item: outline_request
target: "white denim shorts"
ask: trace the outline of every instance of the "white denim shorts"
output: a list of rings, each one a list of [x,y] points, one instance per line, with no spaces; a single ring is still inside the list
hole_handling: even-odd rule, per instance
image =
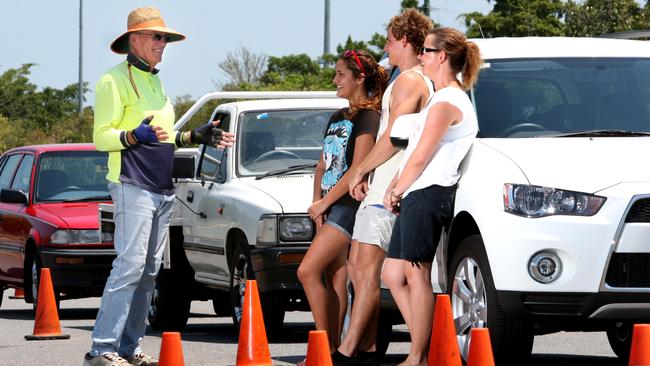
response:
[[[383,205],[367,205],[359,208],[356,214],[355,224],[352,237],[352,240],[356,240],[361,243],[376,245],[387,251],[389,246],[391,235],[396,218],[396,215],[385,209]]]

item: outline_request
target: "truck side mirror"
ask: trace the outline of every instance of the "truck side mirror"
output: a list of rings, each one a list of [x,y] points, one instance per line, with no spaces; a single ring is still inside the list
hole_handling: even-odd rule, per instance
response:
[[[194,172],[195,166],[195,156],[175,156],[173,165],[172,174],[172,178],[194,178],[195,170]]]
[[[5,189],[0,190],[0,202],[6,203],[21,204],[27,205],[27,196],[21,191],[17,190]]]

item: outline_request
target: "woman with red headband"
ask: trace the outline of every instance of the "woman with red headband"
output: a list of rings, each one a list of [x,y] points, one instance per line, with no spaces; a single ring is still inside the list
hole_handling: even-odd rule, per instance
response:
[[[347,281],[346,260],[354,223],[355,216],[359,203],[348,194],[348,171],[357,165],[373,147],[378,129],[382,96],[387,84],[387,74],[366,51],[348,50],[343,53],[336,63],[334,80],[337,96],[349,100],[349,107],[340,110],[333,114],[325,129],[323,151],[315,172],[314,183],[313,203],[308,211],[317,228],[317,233],[297,272],[310,305],[317,330],[328,330],[330,347],[334,350],[338,347],[347,301],[346,285]]]

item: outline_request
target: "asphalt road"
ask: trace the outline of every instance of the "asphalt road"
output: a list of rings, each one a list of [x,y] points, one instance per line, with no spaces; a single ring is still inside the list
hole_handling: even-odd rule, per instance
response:
[[[23,336],[32,334],[34,324],[32,306],[21,300],[9,300],[8,295],[14,290],[6,290],[0,311],[0,366],[42,365],[57,366],[81,365],[83,356],[90,345],[90,338],[99,302],[98,298],[62,301],[59,315],[63,334],[72,335],[69,340],[26,341]],[[210,302],[193,302],[190,324],[182,333],[182,345],[186,365],[235,365],[238,336],[233,329],[230,318],[215,318]],[[612,366],[618,364],[604,333],[558,333],[536,337],[532,359],[524,364],[532,366]],[[288,313],[286,330],[278,342],[270,344],[270,351],[274,365],[292,365],[304,359],[308,331],[312,329],[311,314],[303,312]],[[394,327],[394,341],[389,347],[386,365],[394,365],[404,358],[409,349],[408,335],[403,327]],[[159,332],[149,330],[143,344],[144,350],[155,355],[159,354],[161,340]]]

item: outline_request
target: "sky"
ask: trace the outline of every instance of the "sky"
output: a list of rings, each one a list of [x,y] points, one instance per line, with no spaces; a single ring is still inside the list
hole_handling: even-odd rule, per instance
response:
[[[30,81],[38,86],[39,90],[45,87],[63,88],[78,81],[79,65],[79,2],[83,1],[83,79],[92,91],[86,94],[85,106],[94,104],[94,85],[103,73],[123,60],[125,56],[114,54],[109,48],[110,43],[125,31],[128,13],[136,7],[153,6],[159,8],[168,27],[187,35],[186,41],[169,44],[158,67],[167,95],[172,98],[187,95],[194,99],[215,90],[215,82],[225,81],[226,77],[217,65],[227,54],[245,47],[257,54],[276,56],[305,53],[314,58],[323,53],[324,0],[149,0],[0,0],[0,29],[3,35],[0,39],[0,74],[26,63],[36,63],[31,70]],[[331,52],[350,35],[354,40],[369,40],[375,32],[384,34],[389,18],[400,11],[400,0],[330,0],[330,48]],[[476,11],[488,14],[494,3],[483,0],[431,0],[431,18],[439,24],[465,30],[458,14]]]

